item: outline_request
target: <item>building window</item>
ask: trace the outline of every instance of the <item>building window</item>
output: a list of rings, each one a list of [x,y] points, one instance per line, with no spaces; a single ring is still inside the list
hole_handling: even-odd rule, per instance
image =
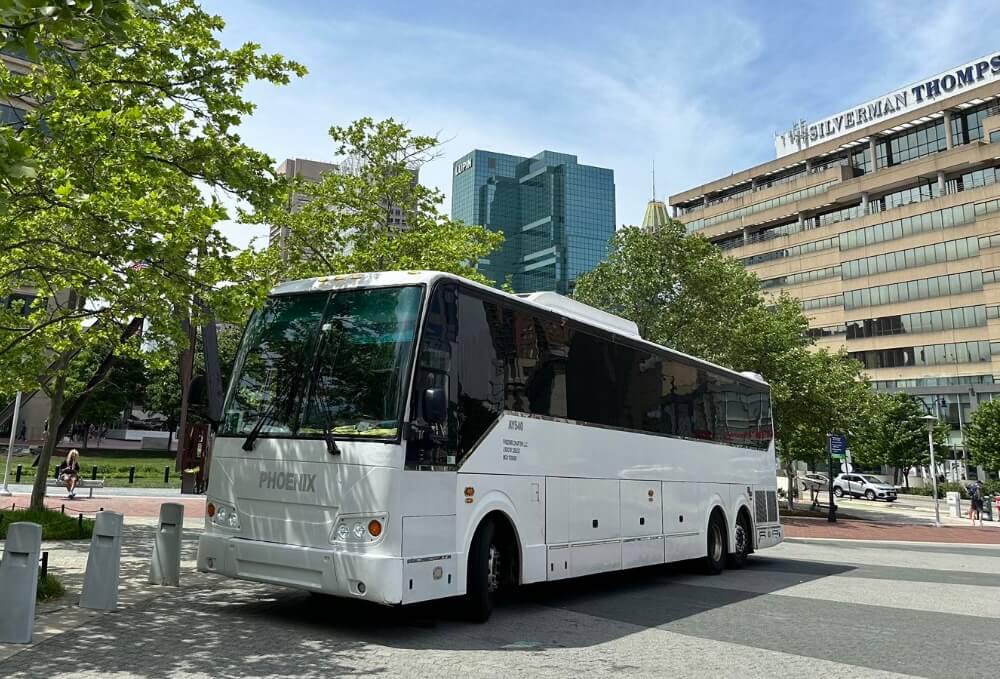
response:
[[[987,341],[964,342],[918,346],[856,352],[850,352],[848,356],[862,363],[866,369],[909,367],[919,365],[933,365],[987,362],[991,361],[991,343]],[[1000,351],[1000,343],[993,343],[998,345],[996,350]]]
[[[843,293],[843,301],[845,309],[850,309],[890,304],[934,297],[968,293],[983,290],[983,271],[976,270],[966,272],[848,291]]]
[[[876,146],[876,152],[877,164],[879,168],[890,167],[914,160],[947,148],[944,123],[942,119],[883,140],[879,141]]]
[[[987,326],[988,310],[982,305],[955,308],[848,321],[846,325],[847,340],[958,329]]]

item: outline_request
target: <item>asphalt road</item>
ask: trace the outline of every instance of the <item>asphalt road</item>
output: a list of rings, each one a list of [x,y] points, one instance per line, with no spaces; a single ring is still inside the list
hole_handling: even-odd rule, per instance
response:
[[[455,618],[448,605],[439,603],[404,609],[388,609],[309,595],[291,590],[186,573],[182,589],[159,589],[155,596],[138,597],[114,614],[92,616],[0,661],[0,677],[326,677],[360,675],[449,677],[580,676],[764,677],[770,676],[875,677],[885,676],[994,677],[1000,667],[1000,547],[808,540],[787,543],[753,557],[751,567],[714,577],[698,575],[690,566],[661,567],[567,583],[528,587],[499,607],[487,625],[468,625]],[[135,557],[135,576],[142,573],[142,559]],[[59,608],[46,613],[58,622]]]

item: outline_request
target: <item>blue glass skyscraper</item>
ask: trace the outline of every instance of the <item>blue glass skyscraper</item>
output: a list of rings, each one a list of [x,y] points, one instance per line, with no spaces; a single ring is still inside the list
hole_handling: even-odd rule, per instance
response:
[[[505,235],[504,247],[480,262],[480,270],[498,285],[509,281],[516,292],[555,291],[564,294],[572,292],[576,279],[599,264],[607,255],[608,242],[615,230],[615,191],[613,170],[578,164],[576,156],[546,151],[529,158],[474,149],[453,164],[452,217],[465,223],[481,225]]]

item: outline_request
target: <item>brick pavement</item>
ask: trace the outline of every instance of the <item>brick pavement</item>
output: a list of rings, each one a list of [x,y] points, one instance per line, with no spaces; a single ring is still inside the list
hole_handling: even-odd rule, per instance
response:
[[[1000,531],[993,527],[947,526],[935,527],[930,525],[886,523],[882,522],[838,519],[837,523],[830,523],[825,519],[797,517],[783,517],[782,521],[785,531],[785,536],[791,538],[831,538],[878,541],[901,541],[978,544],[995,545],[1000,544]]]
[[[180,503],[184,505],[185,520],[199,519],[204,517],[205,497],[200,495],[192,496],[157,497],[103,496],[95,495],[94,499],[80,496],[72,500],[67,499],[64,492],[46,496],[46,507],[58,510],[64,506],[67,514],[83,513],[88,516],[102,509],[119,512],[128,517],[158,517],[160,505],[166,502]],[[29,505],[30,495],[16,494],[9,501],[20,509]],[[11,504],[3,504],[4,508],[9,508]]]

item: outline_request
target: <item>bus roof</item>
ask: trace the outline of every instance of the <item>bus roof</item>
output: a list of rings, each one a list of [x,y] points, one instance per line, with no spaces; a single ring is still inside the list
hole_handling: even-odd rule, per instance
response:
[[[271,290],[271,295],[295,294],[340,289],[425,284],[429,286],[439,279],[450,279],[481,290],[486,293],[552,312],[682,357],[694,362],[745,380],[767,384],[763,377],[755,373],[735,371],[642,338],[635,323],[553,292],[545,292],[514,295],[450,273],[415,270],[343,274],[317,277],[280,283]]]

